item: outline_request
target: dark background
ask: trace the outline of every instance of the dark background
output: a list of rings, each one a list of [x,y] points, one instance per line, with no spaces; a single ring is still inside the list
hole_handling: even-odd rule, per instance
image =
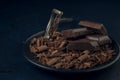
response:
[[[120,2],[116,2],[111,0],[107,1],[89,0],[83,0],[85,1],[79,0],[80,1],[74,0],[37,0],[39,1],[31,0],[23,0],[17,1],[9,0],[11,1],[3,0],[5,1],[0,1],[0,80],[48,80],[46,79],[53,80],[71,80],[75,79],[82,80],[120,80],[120,60],[118,61],[112,66],[110,68],[100,72],[92,73],[83,75],[73,76],[66,75],[64,76],[60,76],[42,71],[31,65],[22,55],[22,42],[26,39],[31,35],[40,31],[45,30],[47,24],[49,19],[50,15],[52,9],[55,8],[62,10],[64,13],[64,17],[69,17],[78,18],[82,20],[89,20],[103,23],[106,27],[107,28],[109,33],[113,38],[119,42],[120,40],[120,6],[119,4]]]

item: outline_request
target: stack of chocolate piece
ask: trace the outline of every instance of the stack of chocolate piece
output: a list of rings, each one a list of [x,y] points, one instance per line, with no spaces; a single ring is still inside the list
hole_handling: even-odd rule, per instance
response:
[[[108,34],[103,24],[93,22],[87,21],[81,21],[77,24],[82,28],[74,29],[63,30],[62,33],[64,38],[68,40],[69,40],[69,42],[67,46],[67,49],[70,50],[91,50],[100,48],[100,47],[105,45],[111,43],[111,40],[107,34]]]

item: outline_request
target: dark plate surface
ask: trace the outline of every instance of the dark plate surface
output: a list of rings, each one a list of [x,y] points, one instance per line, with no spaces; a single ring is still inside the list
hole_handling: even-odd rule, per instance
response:
[[[24,43],[23,50],[23,54],[26,59],[33,64],[39,67],[40,68],[47,70],[58,72],[69,73],[84,73],[88,72],[97,71],[108,67],[115,63],[119,58],[120,56],[119,44],[114,40],[111,38],[112,40],[112,44],[110,45],[114,47],[112,48],[116,48],[115,49],[116,54],[112,57],[112,59],[105,63],[91,68],[82,70],[74,69],[69,70],[61,69],[57,69],[42,65],[43,64],[40,64],[34,54],[29,51],[29,45],[32,38],[37,37],[35,38],[42,36],[44,33],[44,31],[40,32],[39,32],[29,37]]]

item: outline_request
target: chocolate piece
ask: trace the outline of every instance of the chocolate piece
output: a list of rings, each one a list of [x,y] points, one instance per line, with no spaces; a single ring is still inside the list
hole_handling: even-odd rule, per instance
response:
[[[35,53],[38,51],[36,48],[37,45],[36,44],[37,39],[35,38],[34,37],[31,41],[29,46],[30,52]]]
[[[51,53],[52,54],[54,54],[58,52],[58,50],[56,50]]]
[[[94,49],[100,46],[99,45],[97,42],[98,41],[92,41],[88,39],[78,39],[80,40],[73,41],[69,41],[69,45],[68,43],[67,48],[69,50],[89,50]]]
[[[88,38],[86,39],[98,41],[100,36],[101,35],[89,35],[85,37]]]
[[[59,63],[58,63],[54,65],[56,69],[57,67],[57,69],[62,68],[60,67],[64,64],[61,62]]]
[[[81,26],[93,29],[96,29],[92,31],[98,30],[98,32],[99,30],[101,34],[106,35],[107,35],[107,31],[104,26],[103,24],[99,23],[92,22],[88,21],[80,21],[78,24]]]
[[[41,43],[40,45],[40,39],[37,39],[36,42],[36,46],[39,47],[40,47]]]
[[[65,56],[65,60],[68,62],[70,62],[73,58],[70,54],[69,56]]]
[[[59,47],[60,48],[64,47],[64,46],[66,43],[66,41],[62,41]]]
[[[37,47],[37,50],[40,52],[46,50],[48,50],[48,47],[45,45],[39,47]]]
[[[104,45],[112,42],[110,38],[106,35],[88,35],[90,36],[86,36],[86,38],[92,40],[97,41],[99,45]]]
[[[36,44],[37,39],[35,38],[34,37],[31,41],[31,44],[29,45],[33,45]]]
[[[30,52],[35,53],[38,51],[35,47],[30,45],[29,48],[30,48]]]
[[[54,64],[60,59],[58,58],[53,58],[51,59],[47,62],[48,67],[49,66]]]
[[[79,58],[78,56],[78,60],[81,62],[88,58],[90,52],[88,50],[84,50],[86,51],[83,51],[81,55],[80,56]]]
[[[101,36],[100,38],[99,36],[99,41],[97,42],[101,45],[104,45],[112,42],[111,39],[107,36]]]
[[[57,53],[53,52],[48,56],[51,57],[58,57],[64,52],[55,52]]]
[[[65,39],[72,38],[76,38],[80,36],[83,36],[90,33],[87,29],[88,28],[79,28],[77,29],[73,29],[63,30],[62,32],[63,36]]]
[[[107,53],[111,53],[110,54],[114,52],[114,50],[107,50]]]
[[[86,68],[90,68],[92,63],[93,62],[88,61],[90,62],[84,62],[83,65],[84,70]]]
[[[105,62],[108,56],[106,53],[103,52],[102,51],[98,57],[100,58],[101,62],[99,63],[101,63]]]

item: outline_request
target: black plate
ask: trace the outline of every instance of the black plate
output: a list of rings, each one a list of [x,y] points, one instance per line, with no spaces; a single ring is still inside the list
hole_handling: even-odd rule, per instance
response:
[[[36,38],[41,36],[44,35],[44,31],[40,32],[39,32],[33,35],[27,39],[24,43],[23,50],[23,54],[26,59],[33,64],[39,67],[40,68],[51,71],[59,72],[68,73],[84,73],[88,72],[97,71],[108,67],[115,63],[119,58],[120,56],[120,50],[119,45],[116,41],[111,38],[112,40],[112,44],[110,45],[114,47],[112,48],[115,48],[116,53],[112,58],[111,60],[105,63],[91,68],[82,70],[74,69],[69,70],[61,69],[57,69],[42,65],[43,64],[40,64],[34,54],[29,51],[29,45],[32,38],[36,37]]]

